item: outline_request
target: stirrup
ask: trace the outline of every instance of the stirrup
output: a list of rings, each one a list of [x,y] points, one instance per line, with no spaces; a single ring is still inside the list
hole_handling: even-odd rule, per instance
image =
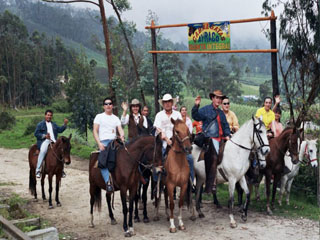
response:
[[[41,172],[39,171],[37,172],[36,173],[36,178],[41,178]]]

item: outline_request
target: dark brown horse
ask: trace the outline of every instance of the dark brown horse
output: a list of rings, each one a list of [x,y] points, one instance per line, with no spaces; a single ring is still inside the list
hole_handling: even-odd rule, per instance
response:
[[[277,185],[281,178],[281,174],[283,173],[284,167],[284,156],[288,150],[292,158],[292,161],[295,165],[299,160],[299,153],[298,149],[300,134],[299,130],[295,128],[288,127],[283,130],[283,132],[277,137],[269,139],[270,149],[270,153],[267,155],[266,160],[267,164],[266,168],[261,171],[265,174],[266,187],[267,201],[267,210],[268,214],[272,214],[270,207],[270,186],[272,175],[274,175],[273,187],[272,196],[272,201],[271,206],[274,207],[275,197]]]
[[[174,224],[174,218],[173,214],[174,208],[174,190],[176,186],[180,187],[179,212],[179,229],[184,230],[186,229],[182,220],[182,208],[184,200],[185,195],[187,192],[190,176],[190,171],[188,162],[185,154],[190,154],[192,149],[191,142],[191,136],[189,132],[188,128],[185,123],[181,120],[176,120],[171,119],[171,122],[174,124],[172,141],[172,145],[168,153],[167,159],[165,160],[164,167],[167,174],[163,179],[163,184],[164,182],[166,188],[165,193],[166,214],[170,222],[170,232],[172,233],[176,232],[176,228]],[[160,200],[156,199],[156,213],[155,220],[159,220],[158,213],[159,205],[159,201]],[[170,202],[170,217],[168,211],[168,195]]]
[[[44,165],[41,179],[42,199],[46,200],[44,185],[45,175],[48,175],[49,189],[49,209],[53,208],[52,201],[52,180],[54,175],[56,175],[56,195],[55,199],[58,207],[60,207],[61,203],[59,200],[59,190],[62,174],[64,162],[68,165],[71,163],[70,150],[71,152],[71,143],[70,145],[71,133],[69,138],[63,136],[59,137],[56,143],[49,145],[48,151],[46,156],[43,162]],[[31,193],[37,201],[36,181],[36,177],[35,173],[36,169],[38,156],[37,151],[37,145],[35,144],[30,147],[28,158],[30,170],[29,175],[29,189]]]
[[[154,158],[161,158],[162,143],[159,137],[156,138],[152,136],[141,136],[132,141],[124,147],[122,146],[118,149],[115,169],[112,173],[112,177],[115,191],[120,190],[123,213],[123,227],[126,237],[134,236],[133,222],[132,224],[133,206],[134,200],[136,196],[139,182],[141,175],[139,171],[139,166],[150,167],[151,169],[151,164]],[[100,211],[101,207],[101,189],[107,189],[99,168],[95,167],[99,153],[94,153],[90,155],[89,171],[90,193],[91,198],[90,199],[91,227],[94,227],[93,220],[93,207],[97,206]],[[109,213],[112,225],[117,223],[112,212],[111,201],[111,194],[106,194]],[[127,191],[129,191],[129,221],[127,221],[127,216],[128,210],[126,201]],[[141,161],[145,160],[145,162]]]

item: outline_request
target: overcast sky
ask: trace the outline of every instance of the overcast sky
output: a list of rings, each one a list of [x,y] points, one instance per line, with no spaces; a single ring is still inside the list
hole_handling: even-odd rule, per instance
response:
[[[156,13],[159,19],[159,25],[167,24],[190,23],[217,21],[262,17],[261,13],[263,0],[222,0],[218,1],[212,0],[201,0],[199,1],[183,0],[129,0],[132,9],[122,14],[124,19],[135,22],[137,25],[138,30],[143,31],[146,24],[146,18],[149,9]],[[231,25],[231,42],[233,38],[239,40],[248,41],[248,39],[263,41],[267,41],[261,31],[270,25],[269,21],[263,21],[265,22],[244,23]],[[162,29],[161,31],[164,35],[166,37],[176,42],[183,42],[187,45],[187,27],[176,28]],[[106,4],[106,9],[107,15],[114,14],[112,8]],[[88,7],[96,9],[92,4],[81,3],[80,7]],[[275,10],[275,11],[276,17],[280,13]]]

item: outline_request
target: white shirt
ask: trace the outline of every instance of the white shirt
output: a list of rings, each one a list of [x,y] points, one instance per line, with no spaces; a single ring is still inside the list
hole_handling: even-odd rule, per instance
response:
[[[186,117],[186,124],[189,130],[190,134],[192,134],[193,130],[192,122],[190,118],[188,117]]]
[[[169,139],[172,137],[173,133],[173,125],[171,121],[171,118],[175,120],[180,119],[182,120],[182,117],[180,112],[173,110],[172,109],[172,113],[169,117],[166,113],[165,110],[163,110],[156,114],[154,123],[154,127],[156,127],[162,130]],[[163,146],[165,149],[167,145],[166,141],[163,141]]]
[[[119,126],[121,126],[121,123],[119,118],[113,114],[109,115],[104,112],[103,113],[97,114],[94,120],[94,124],[98,124],[99,126],[98,132],[100,141],[110,139],[112,140],[116,138],[116,128]]]
[[[50,137],[51,141],[56,142],[56,140],[53,132],[52,123],[51,122],[47,122],[46,120],[47,133],[51,134],[50,135]]]
[[[123,125],[127,125],[129,122],[129,116],[130,115],[126,114],[125,118],[122,114],[121,119],[121,124]],[[134,120],[137,126],[138,123],[139,125],[139,120],[141,116],[139,112],[137,115],[134,115],[133,113]],[[142,116],[144,120],[143,121],[143,126],[146,128],[148,128],[148,125],[147,120],[145,116]]]

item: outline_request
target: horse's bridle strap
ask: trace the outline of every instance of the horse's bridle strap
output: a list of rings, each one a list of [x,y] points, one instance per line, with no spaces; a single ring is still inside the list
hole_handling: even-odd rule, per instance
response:
[[[231,139],[230,140],[231,142],[243,149],[250,151],[252,150],[252,148],[248,148],[239,144],[235,142]]]

